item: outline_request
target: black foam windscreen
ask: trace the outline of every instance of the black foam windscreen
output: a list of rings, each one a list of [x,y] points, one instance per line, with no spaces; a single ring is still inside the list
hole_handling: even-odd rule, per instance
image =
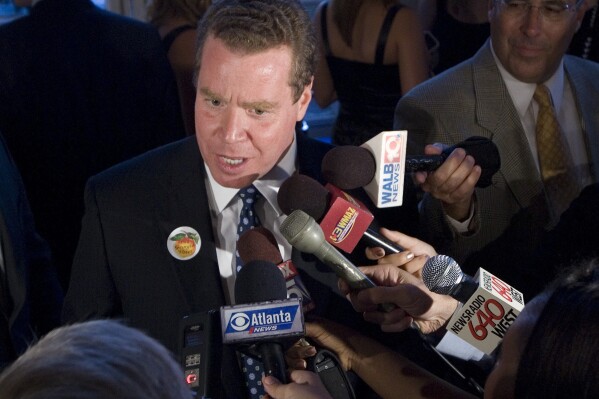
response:
[[[362,147],[348,146],[340,146],[332,149],[323,157],[322,169],[323,177],[330,183],[343,190],[353,189],[367,185],[374,178],[376,171],[376,161],[370,151]],[[479,136],[471,136],[465,140],[443,150],[442,154],[429,156],[425,155],[407,156],[405,168],[406,172],[421,170],[431,171],[440,166],[455,148],[462,148],[475,159],[476,164],[481,167],[482,172],[476,186],[483,188],[492,184],[492,177],[499,169],[501,165],[500,155],[497,146],[490,139]]]
[[[246,304],[277,300],[283,300],[287,298],[287,291],[285,279],[282,273],[275,264],[267,261],[251,261],[244,265],[238,273],[236,278],[234,291],[236,304]]]
[[[321,168],[323,178],[328,182],[344,190],[355,189],[367,185],[374,177],[376,170],[376,161],[370,151],[362,147],[352,146],[347,145],[335,147],[328,151],[323,158]]]
[[[299,174],[295,174],[284,181],[279,190],[277,197],[277,201],[282,211],[287,215],[298,209],[302,210],[318,221],[323,217],[327,210],[329,205],[329,191],[317,181],[307,176]]]
[[[475,159],[476,164],[481,166],[482,173],[476,185],[478,187],[484,188],[492,184],[492,176],[500,169],[501,161],[499,151],[494,142],[487,138],[478,136],[472,136],[454,146],[448,148],[444,152],[447,156],[457,147],[462,148]]]

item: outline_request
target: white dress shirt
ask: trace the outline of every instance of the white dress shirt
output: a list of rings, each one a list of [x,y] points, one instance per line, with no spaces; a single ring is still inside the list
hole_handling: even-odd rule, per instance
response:
[[[572,88],[566,77],[562,60],[557,70],[544,84],[549,90],[558,121],[566,138],[575,167],[579,172],[580,188],[590,184],[592,180],[586,143]],[[513,103],[519,115],[533,156],[540,171],[538,158],[535,128],[539,105],[532,99],[537,85],[533,83],[526,83],[519,81],[508,72],[499,61],[491,45],[491,50]]]
[[[565,77],[563,58],[556,71],[544,84],[549,89],[558,121],[566,138],[579,180],[579,187],[584,187],[593,182],[586,144],[573,92],[569,82]],[[537,85],[533,83],[527,83],[519,81],[506,70],[497,57],[491,44],[490,48],[497,66],[513,103],[519,115],[533,157],[539,171],[540,169],[537,150],[535,126],[538,113],[538,104],[532,99]],[[447,216],[449,222],[457,232],[464,233],[468,231],[468,227],[474,214],[474,205],[467,220],[460,222]]]
[[[215,181],[206,163],[206,185],[215,240],[218,263],[226,299],[229,304],[235,304],[234,288],[236,273],[236,260],[234,255],[236,248],[239,215],[242,208],[242,201],[237,195],[239,189],[224,187]],[[287,152],[277,165],[264,176],[253,182],[262,197],[257,201],[255,209],[262,226],[271,231],[276,239],[283,259],[286,260],[291,258],[292,247],[280,233],[280,226],[286,216],[279,207],[277,201],[278,190],[283,182],[296,171],[297,149],[297,144],[295,138]]]

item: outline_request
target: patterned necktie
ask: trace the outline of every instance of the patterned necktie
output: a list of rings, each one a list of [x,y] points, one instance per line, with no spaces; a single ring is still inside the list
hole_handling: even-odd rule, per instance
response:
[[[254,210],[254,205],[260,196],[260,192],[252,185],[240,190],[238,194],[242,201],[242,208],[240,214],[237,232],[237,241],[244,232],[260,225],[259,220]],[[240,354],[242,369],[251,399],[256,399],[264,397],[265,393],[261,380],[264,369],[262,363],[258,360],[243,354]],[[239,273],[243,263],[236,248],[236,269]]]
[[[547,87],[543,85],[538,85],[533,96],[539,107],[536,125],[536,131],[537,149],[541,174],[551,205],[553,217],[553,223],[556,223],[562,212],[568,207],[570,203],[579,193],[580,189],[568,145],[555,114],[550,97],[550,93]]]
[[[236,239],[238,240],[243,233],[255,227],[260,226],[260,222],[254,210],[254,204],[260,197],[259,191],[252,185],[239,190],[238,195],[242,201],[242,208],[240,213]],[[243,263],[237,250],[236,251],[236,270],[238,273],[243,265]]]

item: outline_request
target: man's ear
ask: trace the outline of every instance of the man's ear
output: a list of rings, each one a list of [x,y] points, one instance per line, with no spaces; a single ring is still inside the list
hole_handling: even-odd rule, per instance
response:
[[[313,77],[309,84],[305,86],[303,91],[298,101],[299,106],[298,115],[296,120],[299,121],[303,119],[307,111],[310,102],[312,98],[312,93]]]

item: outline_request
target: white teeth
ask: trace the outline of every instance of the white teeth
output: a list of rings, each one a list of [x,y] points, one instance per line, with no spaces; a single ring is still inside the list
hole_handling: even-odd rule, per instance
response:
[[[243,159],[234,159],[223,157],[224,162],[231,165],[238,165],[242,163],[243,161]]]

